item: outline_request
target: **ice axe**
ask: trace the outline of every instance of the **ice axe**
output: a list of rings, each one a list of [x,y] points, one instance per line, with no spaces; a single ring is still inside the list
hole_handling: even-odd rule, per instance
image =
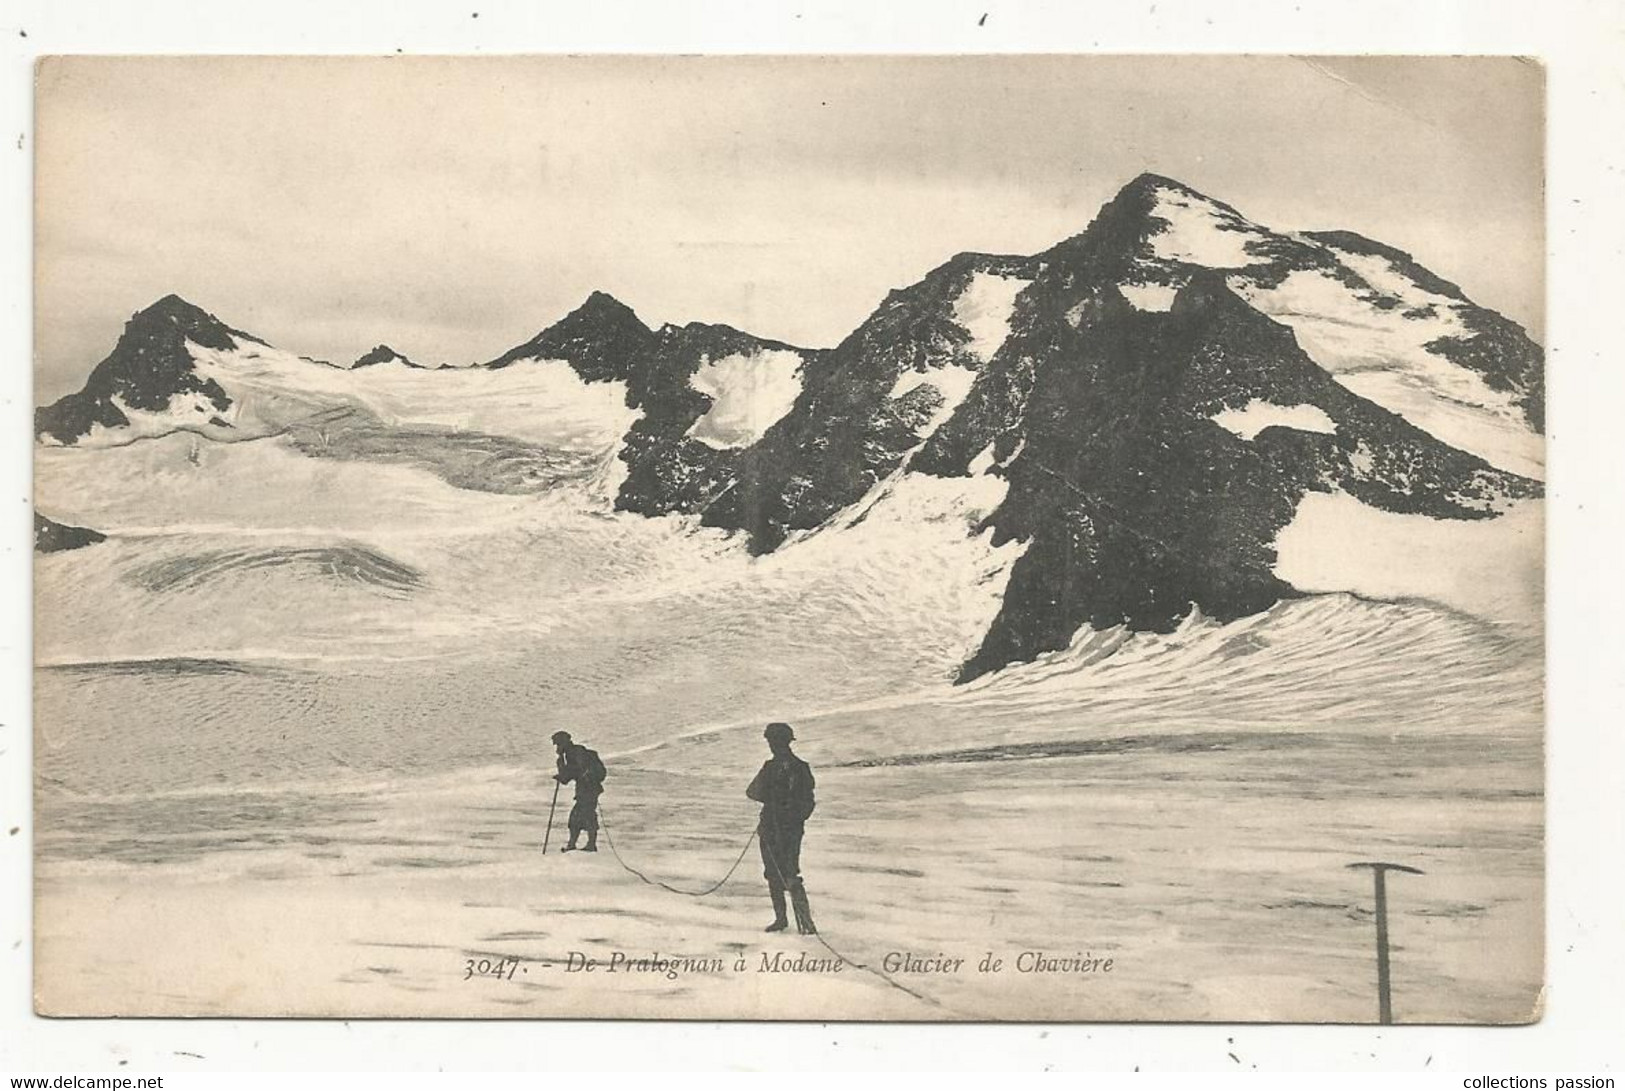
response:
[[[555,778],[555,787],[550,808],[547,826],[542,850],[542,854],[546,855],[554,818],[560,786],[560,782]]]
[[[1379,1020],[1382,1025],[1393,1024],[1390,975],[1386,888],[1386,874],[1389,870],[1419,875],[1424,874],[1420,869],[1398,864],[1383,862],[1359,862],[1346,865],[1350,869],[1369,868],[1374,874],[1377,974],[1379,1009]]]

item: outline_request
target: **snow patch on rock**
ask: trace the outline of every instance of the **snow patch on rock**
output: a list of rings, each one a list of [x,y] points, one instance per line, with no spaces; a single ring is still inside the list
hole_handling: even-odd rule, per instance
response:
[[[1457,302],[1450,298],[1424,289],[1395,267],[1391,260],[1379,254],[1359,253],[1323,243],[1324,248],[1330,250],[1341,264],[1354,272],[1379,293],[1399,299],[1408,309],[1434,304],[1451,305]]]
[[[1133,307],[1144,312],[1166,312],[1170,310],[1179,290],[1174,286],[1155,283],[1123,283],[1118,286],[1121,293]]]
[[[1243,439],[1251,440],[1264,429],[1273,426],[1280,426],[1303,431],[1332,434],[1337,431],[1335,422],[1319,406],[1303,403],[1286,406],[1255,398],[1239,409],[1224,409],[1209,418],[1215,423]]]
[[[714,448],[740,448],[753,444],[792,408],[802,389],[801,355],[789,350],[767,350],[753,354],[737,354],[705,362],[691,379],[690,386],[713,399],[711,408],[691,426],[687,434]]]
[[[1018,295],[1031,282],[1026,279],[992,274],[979,271],[972,274],[970,281],[954,300],[954,321],[963,328],[970,337],[969,351],[982,362],[990,360],[1008,337],[1010,330],[1010,318]]]
[[[1261,287],[1245,277],[1231,277],[1230,286],[1259,311],[1291,328],[1305,353],[1351,391],[1400,416],[1445,443],[1479,457],[1495,467],[1535,479],[1544,478],[1544,439],[1529,427],[1511,393],[1495,390],[1477,373],[1428,350],[1426,346],[1439,338],[1465,336],[1470,332],[1458,314],[1456,301],[1427,292],[1399,275],[1384,258],[1374,259],[1388,271],[1380,289],[1401,302],[1384,310],[1335,277],[1321,270],[1295,270],[1274,287]],[[1368,260],[1359,264],[1374,272]],[[1337,251],[1340,261],[1351,257]]]
[[[1167,222],[1167,226],[1149,239],[1154,253],[1158,258],[1214,268],[1235,268],[1257,264],[1261,259],[1247,251],[1246,243],[1267,238],[1263,230],[1231,211],[1187,193],[1168,189],[1158,189],[1151,214]]]
[[[906,371],[896,380],[888,396],[895,400],[923,385],[929,385],[941,396],[941,402],[929,419],[919,426],[916,433],[923,441],[945,423],[968,394],[978,373],[970,368],[959,365],[947,365],[928,371]]]

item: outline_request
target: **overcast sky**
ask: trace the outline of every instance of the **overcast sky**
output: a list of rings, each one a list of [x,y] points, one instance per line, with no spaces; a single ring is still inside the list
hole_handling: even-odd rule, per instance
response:
[[[647,58],[75,59],[44,62],[38,83],[36,263],[37,403],[77,388],[134,311],[173,291],[282,348],[345,363],[380,341],[424,363],[488,360],[556,320],[596,288],[615,294],[649,322],[715,320],[805,346],[833,345],[896,288],[962,250],[1031,253],[1080,230],[1121,185],[1145,169],[1172,176],[1277,229],[1348,228],[1408,250],[1477,299],[1539,332],[1542,322],[1542,71],[1523,60],[1080,57],[648,59]]]

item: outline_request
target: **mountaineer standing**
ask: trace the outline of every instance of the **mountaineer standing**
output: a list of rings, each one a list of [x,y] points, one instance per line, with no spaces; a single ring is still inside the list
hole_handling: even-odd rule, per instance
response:
[[[559,731],[550,736],[557,749],[557,771],[555,779],[559,784],[575,783],[575,800],[568,819],[569,839],[562,851],[597,851],[596,843],[599,826],[597,808],[607,771],[597,752],[573,741],[569,732]],[[578,837],[584,831],[588,839],[585,846],[578,846]]]
[[[798,931],[804,935],[816,932],[800,872],[799,858],[805,822],[815,808],[814,779],[810,766],[790,750],[794,734],[788,723],[770,723],[763,732],[772,754],[746,790],[747,798],[763,804],[758,829],[759,844],[775,918],[765,931],[776,932],[787,930],[786,893],[794,909]]]

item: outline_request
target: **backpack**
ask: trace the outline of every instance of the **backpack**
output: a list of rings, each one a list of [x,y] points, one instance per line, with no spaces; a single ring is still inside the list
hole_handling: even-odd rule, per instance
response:
[[[601,785],[607,776],[607,770],[598,753],[592,749],[583,747],[583,762],[588,779]]]

